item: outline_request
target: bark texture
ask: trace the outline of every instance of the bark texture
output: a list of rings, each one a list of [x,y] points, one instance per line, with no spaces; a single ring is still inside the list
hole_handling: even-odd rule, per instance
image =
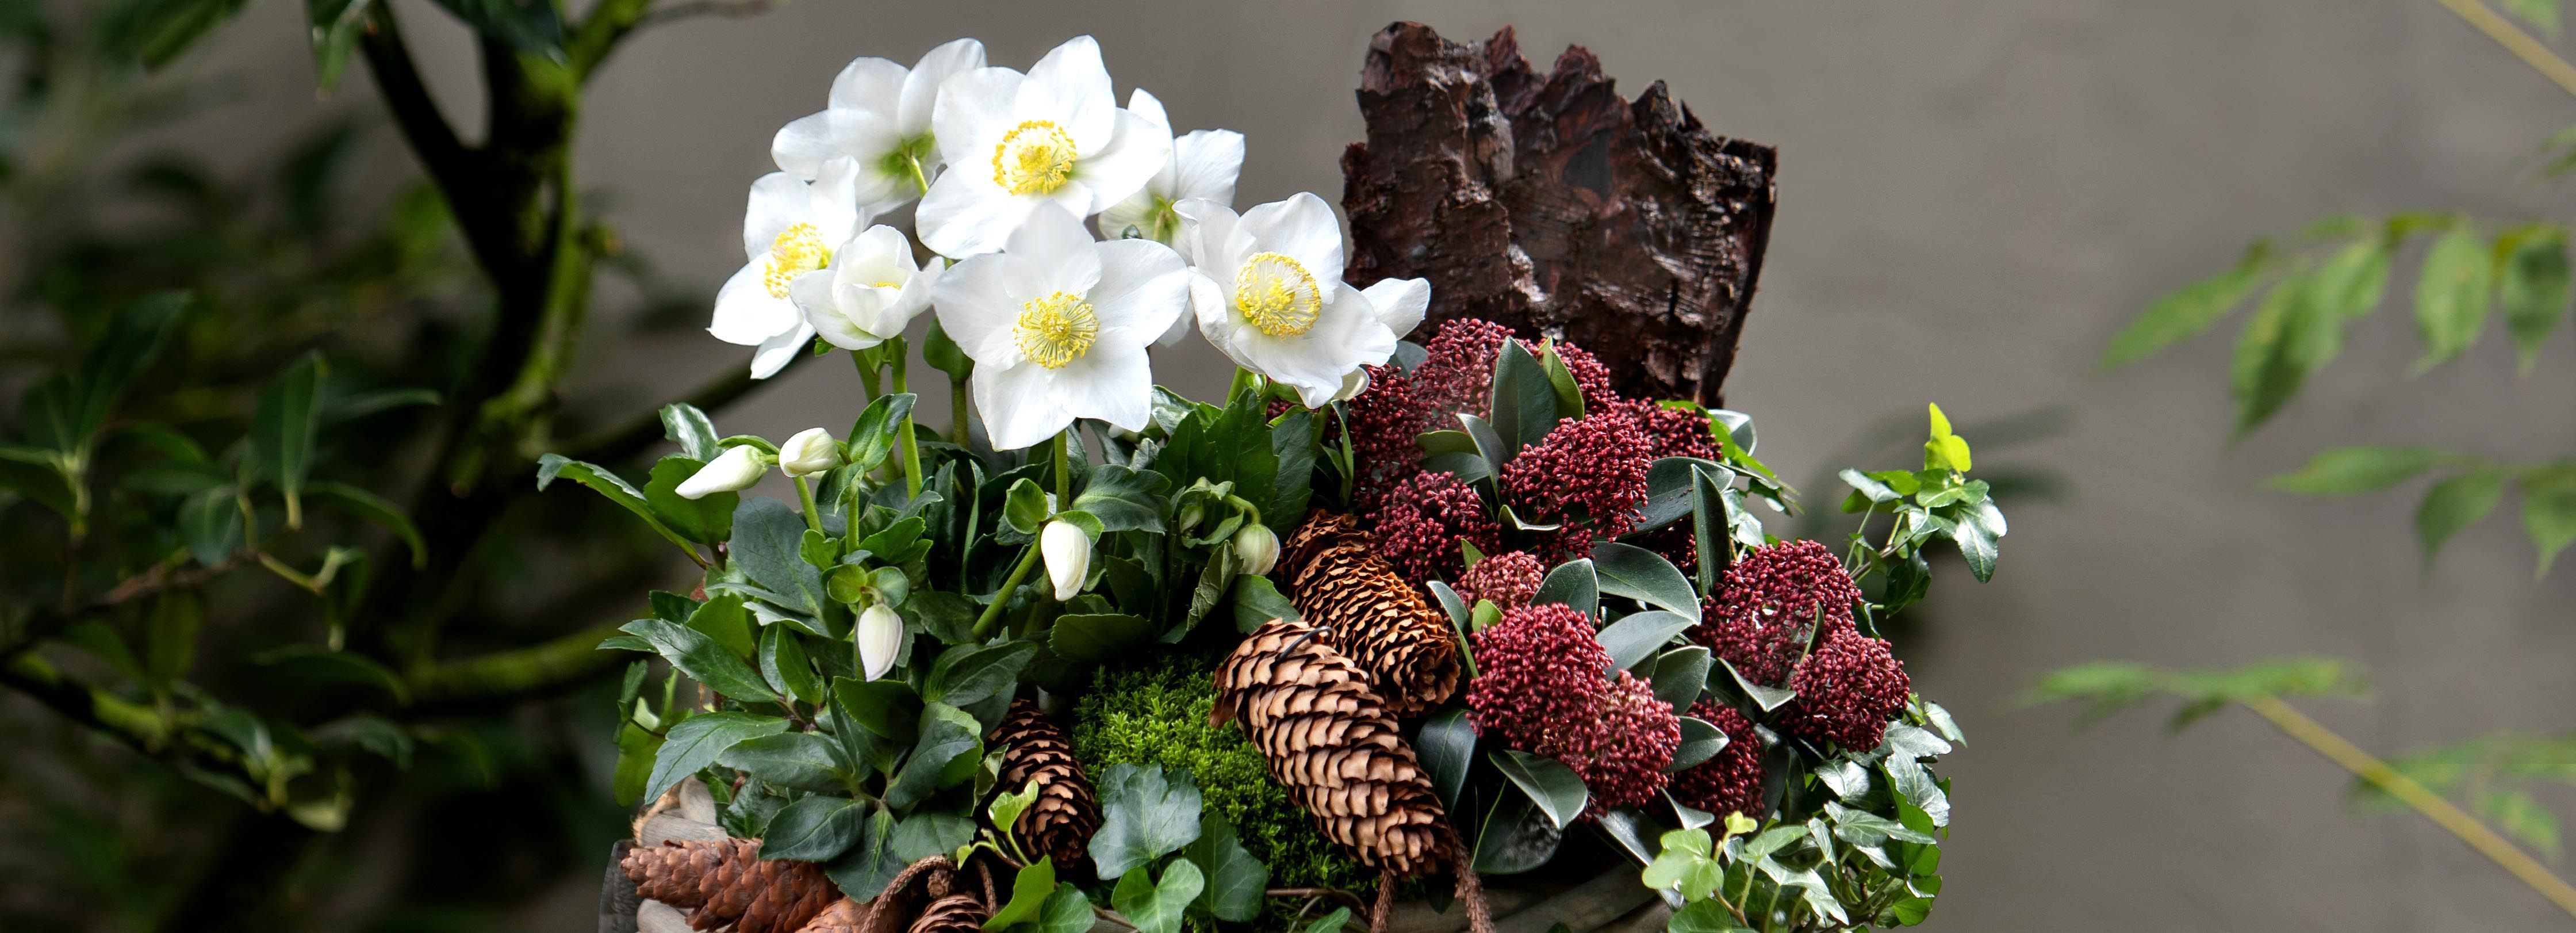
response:
[[[1568,339],[1600,356],[1627,398],[1683,398],[1717,405],[1756,284],[1776,200],[1774,148],[1713,134],[1658,81],[1632,102],[1621,98],[1591,52],[1572,45],[1545,74],[1532,71],[1508,26],[1480,46],[1448,41],[1423,24],[1399,22],[1378,33],[1371,43],[1358,96],[1368,139],[1345,150],[1343,204],[1353,227],[1354,248],[1344,278],[1359,287],[1387,278],[1426,277],[1433,289],[1428,323],[1470,316],[1508,325],[1524,335]]]

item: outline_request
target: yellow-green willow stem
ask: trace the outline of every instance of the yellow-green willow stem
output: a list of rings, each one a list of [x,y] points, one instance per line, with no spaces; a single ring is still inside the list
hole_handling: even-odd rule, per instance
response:
[[[2481,32],[2571,95],[2576,95],[2576,68],[2550,50],[2542,43],[2478,0],[2435,0],[2469,25]]]
[[[2576,888],[2549,872],[2541,863],[2456,806],[2274,696],[2261,696],[2243,700],[2244,705],[2283,731],[2361,779],[2381,788],[2492,860],[2576,918]]]

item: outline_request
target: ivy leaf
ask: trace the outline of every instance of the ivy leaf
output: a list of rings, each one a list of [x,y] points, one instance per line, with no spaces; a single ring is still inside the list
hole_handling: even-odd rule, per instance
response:
[[[2099,364],[2105,370],[2140,360],[2208,329],[2245,300],[2262,281],[2274,258],[2268,240],[2252,243],[2233,268],[2185,286],[2157,299],[2109,343]]]
[[[2566,229],[2552,224],[2539,224],[2498,237],[2498,252],[2504,252],[2510,242],[2510,252],[2501,257],[2498,290],[2507,329],[2517,349],[2520,373],[2529,376],[2539,352],[2569,309],[2572,288]],[[2556,2],[2552,0],[2522,0],[2526,2]]]
[[[1012,881],[1011,896],[1007,903],[982,924],[982,930],[1001,931],[1019,923],[1039,920],[1044,905],[1056,891],[1056,873],[1051,858],[1042,856],[1037,862],[1020,870]],[[1010,821],[997,821],[996,826],[1011,826]]]
[[[786,719],[735,711],[718,711],[691,716],[670,728],[642,788],[644,799],[656,799],[671,786],[714,763],[723,752],[744,740],[783,733],[790,727]]]
[[[768,687],[744,659],[716,640],[687,626],[656,619],[640,619],[621,627],[621,631],[643,638],[666,660],[694,679],[728,698],[753,702],[775,703],[782,699]]]
[[[2440,547],[2457,532],[2487,516],[2499,504],[2504,488],[2505,474],[2490,468],[2481,467],[2437,483],[2427,493],[2415,514],[2415,530],[2424,555],[2424,567],[2429,570]]]
[[[1102,822],[1088,846],[1101,879],[1117,878],[1197,839],[1202,805],[1201,793],[1185,774],[1167,775],[1160,765],[1137,766],[1129,762],[1112,765],[1099,784]]]
[[[2546,576],[2557,555],[2576,540],[2576,465],[2561,465],[2526,477],[2522,484],[2522,523],[2539,554],[2536,578]]]
[[[1150,878],[1147,871],[1134,871],[1121,878],[1112,893],[1112,905],[1140,933],[1180,933],[1187,908],[1204,887],[1205,879],[1197,867],[1187,860],[1175,860],[1168,865],[1159,881]]]
[[[1684,829],[1667,832],[1660,838],[1661,848],[1641,874],[1641,882],[1649,888],[1675,890],[1687,900],[1700,901],[1708,899],[1724,881],[1724,868],[1713,857],[1711,836],[1705,829]]]
[[[1088,933],[1096,923],[1095,913],[1085,893],[1077,887],[1069,884],[1060,886],[1057,891],[1046,900],[1038,924],[1038,933]]]
[[[1192,904],[1198,910],[1225,921],[1248,922],[1259,916],[1270,873],[1269,867],[1249,853],[1240,843],[1236,829],[1221,813],[1210,811],[1203,814],[1199,837],[1182,849],[1183,857],[1200,868],[1206,882]]]
[[[1534,802],[1557,830],[1562,830],[1583,812],[1590,799],[1588,789],[1570,767],[1557,760],[1517,750],[1504,750],[1488,757],[1498,770]]]
[[[2460,223],[2438,238],[2426,254],[2415,291],[2415,320],[2426,352],[2412,367],[2419,374],[2443,364],[2474,344],[2488,317],[2494,286],[2494,263],[2487,245],[2468,225]]]
[[[1595,546],[1591,554],[1597,575],[1597,585],[1602,592],[1635,599],[1685,617],[1695,624],[1700,618],[1700,600],[1690,581],[1668,560],[1653,551],[1631,545],[1605,541]]]
[[[2447,457],[2443,451],[2428,447],[2393,447],[2373,445],[2356,445],[2322,450],[2297,471],[2274,476],[2268,483],[2274,488],[2297,494],[2318,496],[2351,495],[2378,491],[2415,477],[2440,464]]]
[[[1996,569],[1999,556],[1999,546],[1995,535],[1986,523],[1980,521],[1962,520],[1950,524],[1950,534],[1974,577],[1981,583],[1990,581]]]
[[[772,818],[766,829],[759,854],[761,860],[827,861],[839,856],[860,841],[864,823],[874,807],[859,800],[826,796],[810,796],[790,803]]]

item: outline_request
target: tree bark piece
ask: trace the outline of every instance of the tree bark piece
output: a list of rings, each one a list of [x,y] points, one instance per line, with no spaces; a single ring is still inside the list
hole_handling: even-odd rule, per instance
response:
[[[1757,281],[1776,200],[1776,150],[1766,145],[1714,135],[1658,81],[1633,101],[1623,101],[1591,52],[1570,46],[1548,74],[1533,72],[1508,26],[1480,46],[1451,42],[1422,24],[1398,22],[1373,38],[1358,96],[1368,136],[1344,152],[1345,205],[1355,244],[1344,278],[1359,287],[1387,278],[1426,277],[1432,294],[1428,323],[1473,316],[1510,326],[1524,335],[1568,339],[1601,357],[1625,397],[1718,402]]]

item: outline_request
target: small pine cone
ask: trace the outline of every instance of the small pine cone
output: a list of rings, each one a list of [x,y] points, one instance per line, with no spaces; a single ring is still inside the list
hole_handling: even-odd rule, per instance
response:
[[[1435,871],[1443,861],[1444,813],[1429,781],[1362,671],[1321,638],[1319,630],[1302,622],[1273,619],[1241,642],[1215,672],[1219,697],[1210,717],[1215,721],[1239,720],[1276,779],[1313,816],[1321,832],[1353,853],[1362,864],[1408,877]]]
[[[1418,716],[1447,701],[1457,691],[1462,669],[1452,629],[1441,612],[1431,607],[1372,547],[1351,516],[1315,511],[1289,538],[1282,548],[1281,570],[1289,582],[1292,602],[1307,620],[1322,628],[1332,647],[1363,669],[1388,712],[1399,717]]]
[[[971,894],[960,892],[942,897],[932,902],[908,928],[908,933],[978,933],[990,913],[981,900]]]
[[[780,860],[765,861],[758,859],[759,839],[727,839],[711,841],[667,841],[663,846],[630,850],[623,861],[623,870],[645,898],[692,910],[692,927],[703,931],[731,922],[735,933],[791,933],[822,912],[840,893],[817,863]]]
[[[805,924],[795,933],[860,933],[867,910],[862,904],[847,897],[843,897],[832,902],[819,914]]]
[[[1101,822],[1093,786],[1082,769],[1062,728],[1044,715],[1033,702],[1023,699],[1013,701],[1008,715],[991,736],[989,745],[1008,749],[1002,763],[997,791],[1015,793],[1032,784],[1040,788],[1036,799],[1018,818],[1011,830],[1022,848],[1033,857],[1051,856],[1060,873],[1081,863],[1089,841]]]

